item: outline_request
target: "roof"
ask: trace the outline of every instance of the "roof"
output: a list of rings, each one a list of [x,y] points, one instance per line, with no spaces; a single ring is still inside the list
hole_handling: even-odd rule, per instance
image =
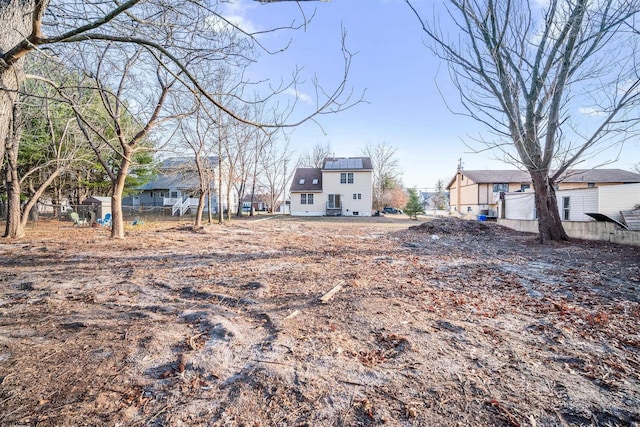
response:
[[[592,182],[596,183],[601,182],[630,183],[640,183],[640,174],[620,169],[590,169],[588,170],[575,170],[567,172],[563,178],[558,181],[564,182]]]
[[[111,202],[111,197],[97,196],[90,196],[82,202],[83,204],[88,203],[94,202],[98,202],[102,204],[110,204]]]
[[[323,162],[323,166],[322,170],[373,170],[371,159],[370,157],[326,157]]]
[[[162,160],[158,167],[156,178],[136,189],[141,191],[164,190],[176,189],[187,190],[196,189],[200,187],[200,182],[197,173],[197,169],[194,157],[170,157]],[[218,156],[209,156],[204,159],[212,169],[218,166]],[[214,187],[213,181],[210,188]]]
[[[322,170],[319,168],[298,168],[295,172],[290,190],[292,192],[322,192]]]
[[[158,175],[156,179],[149,182],[142,186],[136,189],[144,191],[157,190],[182,189],[195,189],[200,187],[199,180],[196,174],[191,173],[189,174],[164,174]],[[213,189],[213,182],[212,184],[211,183]]]
[[[169,158],[163,159],[158,167],[160,169],[179,169],[196,170],[195,157],[171,157]],[[209,156],[204,158],[208,163],[213,168],[217,167],[218,163],[218,156]]]
[[[577,169],[566,172],[562,178],[558,180],[559,182],[570,183],[590,182],[597,183],[607,182],[626,183],[640,183],[640,174],[619,169]],[[527,171],[513,170],[461,170],[462,175],[467,177],[477,184],[488,183],[530,183],[531,179],[530,175]],[[449,189],[456,179],[455,175],[446,187]]]

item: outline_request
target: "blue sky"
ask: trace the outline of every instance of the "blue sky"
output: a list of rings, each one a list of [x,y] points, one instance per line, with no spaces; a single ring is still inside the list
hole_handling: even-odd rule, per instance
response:
[[[310,106],[305,104],[306,96],[314,97],[311,81],[316,75],[323,87],[330,89],[339,81],[343,70],[340,44],[342,27],[347,33],[346,46],[355,53],[348,81],[356,97],[364,91],[366,102],[338,114],[323,116],[318,119],[323,128],[313,123],[304,124],[290,134],[291,146],[300,154],[319,144],[329,144],[337,156],[358,156],[367,144],[387,143],[395,148],[403,173],[404,184],[409,187],[434,187],[437,180],[448,181],[454,174],[460,157],[465,169],[505,169],[514,167],[496,160],[499,153],[482,152],[474,153],[470,146],[480,151],[484,147],[475,141],[479,135],[491,137],[481,124],[450,111],[446,105],[459,112],[457,91],[450,82],[446,65],[432,54],[426,46],[417,20],[403,0],[344,0],[270,3],[264,4],[250,0],[238,0],[228,5],[228,16],[234,16],[237,23],[245,28],[261,30],[301,20],[301,8],[308,17],[316,11],[312,22],[303,30],[270,34],[261,37],[261,42],[273,48],[285,46],[290,39],[291,45],[284,54],[263,55],[251,71],[253,78],[287,79],[297,67],[303,67],[302,74],[307,83],[298,88],[300,113],[304,113]],[[606,167],[617,167],[630,170],[640,161],[640,146],[636,143],[627,143],[619,161]],[[614,159],[617,153],[611,152],[581,166],[594,166],[606,157]],[[413,3],[430,6],[431,1],[419,0]]]

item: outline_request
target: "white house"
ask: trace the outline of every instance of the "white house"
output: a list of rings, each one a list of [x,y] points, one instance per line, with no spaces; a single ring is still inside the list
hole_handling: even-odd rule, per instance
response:
[[[371,159],[367,157],[357,157],[355,158],[325,158],[322,168],[298,168],[295,173],[290,190],[291,194],[291,216],[371,216],[373,200],[373,171]]]
[[[640,204],[640,183],[635,184],[607,185],[589,188],[577,188],[556,191],[556,196],[561,219],[565,221],[589,221],[594,220],[585,213],[601,213],[619,222],[623,221],[620,211],[632,210],[636,205]],[[513,219],[532,220],[536,218],[534,194],[532,190],[524,192],[505,193],[503,205],[505,219]]]

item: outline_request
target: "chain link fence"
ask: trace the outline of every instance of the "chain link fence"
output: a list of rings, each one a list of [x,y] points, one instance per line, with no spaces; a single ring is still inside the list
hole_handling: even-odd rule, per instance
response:
[[[90,224],[104,218],[98,217],[95,212],[95,208],[89,205],[59,204],[38,203],[36,209],[33,209],[30,215],[27,227],[37,227],[39,222],[47,222],[56,221],[63,225],[74,226],[74,221],[72,218],[72,213],[76,212],[81,223]],[[162,221],[191,222],[195,222],[195,208],[190,209],[182,216],[176,215],[172,215],[172,208],[156,206],[154,207],[144,207],[122,206],[122,212],[125,223]],[[0,205],[1,223],[6,217],[6,212]],[[206,220],[209,212],[205,211],[203,215],[203,220]]]

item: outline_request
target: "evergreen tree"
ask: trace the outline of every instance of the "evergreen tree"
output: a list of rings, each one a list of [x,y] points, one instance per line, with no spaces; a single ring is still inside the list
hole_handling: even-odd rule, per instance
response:
[[[423,207],[420,203],[418,196],[417,189],[409,189],[408,194],[409,200],[404,208],[404,212],[411,218],[416,219],[418,214],[424,214],[425,212]]]

